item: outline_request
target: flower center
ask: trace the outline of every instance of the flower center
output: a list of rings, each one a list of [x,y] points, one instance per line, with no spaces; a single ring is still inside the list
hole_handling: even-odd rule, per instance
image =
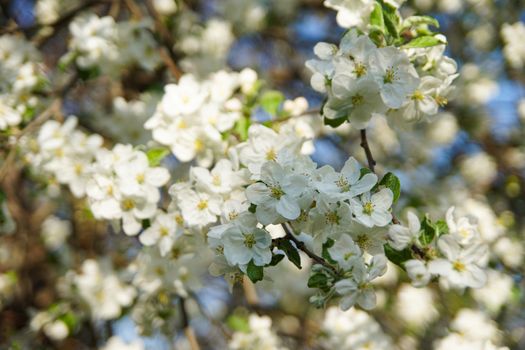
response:
[[[203,210],[207,208],[208,206],[208,201],[206,200],[202,200],[197,204],[197,208],[202,211]]]
[[[244,234],[245,239],[244,240],[244,244],[247,248],[251,249],[255,244],[256,243],[255,236],[253,233],[247,233],[249,234]]]
[[[363,213],[370,216],[373,212],[374,209],[374,205],[370,202],[365,202],[363,206]]]
[[[136,177],[136,179],[137,183],[142,184],[145,180],[145,175],[141,173],[142,174],[138,174]]]
[[[276,160],[276,156],[277,156],[275,151],[272,147],[271,149],[267,151],[266,156],[266,160],[271,161],[272,161]]]
[[[453,264],[453,269],[459,272],[462,272],[466,270],[466,265],[459,261],[454,261]]]
[[[360,62],[356,62],[354,69],[354,72],[358,79],[359,78],[363,76],[366,75],[367,71],[367,70],[366,66],[362,63]]]
[[[131,199],[125,199],[122,204],[124,209],[125,210],[127,211],[132,209],[135,208],[135,202]]]
[[[161,226],[159,230],[160,236],[163,237],[167,236],[169,235],[169,231],[166,227],[162,226]]]
[[[356,242],[359,247],[363,250],[367,250],[368,249],[370,245],[370,241],[369,237],[365,234],[361,234],[356,238]]]
[[[439,106],[442,107],[446,106],[448,103],[448,99],[442,96],[438,95],[434,97]]]
[[[358,106],[363,104],[364,102],[364,97],[362,95],[358,94],[355,95],[351,97],[351,101],[354,106]]]
[[[391,67],[387,69],[384,76],[384,82],[385,84],[389,84],[393,83],[396,79],[396,70],[392,67]]]
[[[336,181],[335,182],[336,186],[342,191],[340,192],[348,192],[350,189],[350,185],[348,181],[345,177],[341,175],[339,179]]]
[[[285,194],[283,190],[282,190],[280,186],[271,186],[270,189],[271,193],[271,197],[278,199],[279,199]]]
[[[340,218],[337,213],[336,211],[330,211],[325,214],[325,219],[327,224],[336,225],[338,225],[340,220]]]
[[[417,90],[412,94],[412,97],[411,95],[412,100],[418,101],[422,101],[424,98],[424,96],[421,91]]]

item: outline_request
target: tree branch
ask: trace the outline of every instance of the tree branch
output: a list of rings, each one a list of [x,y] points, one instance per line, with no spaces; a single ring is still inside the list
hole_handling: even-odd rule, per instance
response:
[[[368,163],[368,166],[370,170],[374,173],[375,173],[375,168],[376,162],[373,157],[372,153],[369,146],[366,133],[366,129],[361,129],[360,132],[361,138],[361,142],[360,146],[364,149]]]
[[[295,244],[298,249],[302,251],[316,263],[321,265],[329,269],[337,274],[337,270],[329,263],[323,258],[317,255],[308,249],[304,243],[296,238],[291,227],[288,222],[281,224],[286,234],[285,238],[289,239]]]
[[[190,345],[191,350],[200,350],[200,347],[197,341],[197,339],[193,330],[189,323],[189,319],[186,308],[185,303],[185,299],[183,298],[179,298],[179,304],[181,316],[183,330],[186,337]]]

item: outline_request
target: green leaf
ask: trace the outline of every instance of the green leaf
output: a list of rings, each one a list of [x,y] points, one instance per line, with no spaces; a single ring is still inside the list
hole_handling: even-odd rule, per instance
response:
[[[394,196],[393,199],[394,204],[398,199],[400,195],[401,191],[401,187],[400,182],[397,176],[396,177],[393,173],[389,172],[390,173],[385,174],[381,181],[379,183],[380,186],[383,186],[390,189],[393,193]]]
[[[247,275],[253,283],[255,283],[262,280],[264,276],[263,268],[264,267],[255,265],[252,258],[247,267]]]
[[[394,38],[398,38],[399,36],[399,32],[398,27],[400,20],[400,19],[396,11],[390,11],[387,10],[383,11],[383,18],[384,24],[389,34]]]
[[[432,243],[432,242],[436,236],[436,230],[434,226],[431,222],[427,214],[421,223],[421,228],[422,232],[420,237],[419,238],[420,243],[424,246],[427,246]]]
[[[266,265],[269,266],[275,266],[279,263],[284,259],[285,255],[281,254],[273,254],[272,258],[269,264]]]
[[[436,236],[438,237],[443,234],[447,233],[449,230],[447,223],[443,220],[439,220],[434,224],[436,231]]]
[[[284,238],[277,241],[277,247],[285,253],[288,258],[288,260],[292,262],[296,267],[300,269],[302,268],[301,263],[301,261],[299,253],[297,250],[291,243],[288,239]]]
[[[74,314],[70,312],[68,312],[59,317],[59,319],[65,323],[71,334],[72,331],[73,332],[78,322],[78,321]]]
[[[360,178],[361,178],[365,175],[373,172],[368,168],[364,167],[366,168],[361,168],[360,171]]]
[[[438,20],[430,16],[410,16],[403,21],[402,29],[406,29],[422,25],[429,25],[433,26],[437,28],[440,26]]]
[[[408,43],[402,46],[404,48],[421,48],[435,46],[441,44],[445,44],[445,42],[434,36],[431,36],[427,35],[425,36],[421,36],[416,38],[412,40]]]
[[[385,23],[384,22],[383,17],[383,13],[382,8],[380,4],[376,2],[373,10],[370,16],[370,23],[371,25],[376,27],[380,30],[384,32]]]
[[[100,76],[100,70],[98,67],[86,68],[81,68],[77,67],[78,75],[81,80],[85,81],[93,79],[99,76]]]
[[[347,121],[347,117],[345,114],[345,116],[334,119],[330,119],[325,117],[323,119],[324,125],[327,125],[332,127],[335,128],[341,125],[346,121]]]
[[[262,108],[271,115],[273,116],[277,115],[278,110],[280,105],[284,100],[284,96],[281,92],[273,90],[269,90],[262,94],[259,100],[259,102]]]
[[[227,318],[226,323],[230,329],[240,332],[249,333],[250,331],[249,323],[247,318],[239,316],[240,315],[232,315]]]
[[[403,250],[399,251],[396,250],[392,248],[389,244],[385,244],[384,246],[385,254],[390,261],[405,270],[404,263],[407,261],[412,259],[412,255],[410,250],[407,248]]]
[[[249,208],[248,209],[249,212],[253,213],[257,212],[256,211],[257,206],[255,204],[251,204]]]
[[[322,249],[322,257],[327,261],[332,264],[336,264],[337,263],[330,255],[328,251],[328,249],[332,247],[335,243],[336,242],[332,239],[328,238],[326,242],[323,244]]]
[[[321,273],[316,273],[312,275],[311,275],[309,279],[308,278],[307,286],[310,288],[318,288],[322,289],[327,287],[328,278],[325,274]]]
[[[160,147],[156,147],[158,148],[153,148],[148,150],[146,153],[150,167],[154,167],[158,166],[165,157],[171,153],[168,149]]]
[[[251,124],[250,118],[248,117],[241,117],[236,123],[234,127],[234,130],[239,137],[241,141],[246,141],[248,138],[248,130]]]

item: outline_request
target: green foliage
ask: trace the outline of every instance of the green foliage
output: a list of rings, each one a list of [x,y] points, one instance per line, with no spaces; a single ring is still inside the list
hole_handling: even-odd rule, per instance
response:
[[[404,250],[398,251],[392,248],[389,244],[385,244],[384,249],[385,250],[385,254],[390,261],[405,270],[404,263],[407,261],[412,259],[412,254],[409,248],[405,248]]]
[[[327,278],[329,277],[322,273],[313,273],[308,280],[307,285],[310,288],[314,288],[325,289],[330,288],[327,286],[329,279]]]
[[[438,37],[429,35],[425,35],[425,36],[416,37],[406,44],[402,46],[404,47],[402,48],[422,48],[434,46],[446,43],[439,39]]]
[[[335,128],[341,125],[346,121],[347,121],[347,115],[338,118],[332,119],[331,119],[324,117],[323,119],[324,125],[327,125],[332,127]]]
[[[148,160],[150,166],[153,167],[159,166],[161,162],[166,156],[170,154],[170,152],[168,149],[161,147],[155,147],[157,148],[152,148],[147,151],[146,153]]]
[[[291,243],[288,239],[284,238],[277,241],[277,247],[285,253],[289,261],[293,263],[294,265],[300,269],[302,268],[301,263],[301,261],[299,253],[297,250]]]
[[[284,96],[281,92],[274,90],[270,90],[263,93],[259,98],[259,102],[262,108],[268,113],[273,116],[277,115],[279,108],[281,104],[284,100]]]
[[[270,263],[265,266],[276,266],[278,264],[284,259],[285,255],[283,254],[273,254]]]
[[[410,16],[404,20],[402,25],[401,30],[405,30],[416,27],[430,25],[439,28],[439,23],[435,18],[428,16]]]
[[[333,260],[328,251],[328,249],[332,247],[335,243],[334,239],[328,238],[326,242],[323,244],[322,249],[322,257],[327,261],[332,264],[336,264],[337,262],[334,260]]]
[[[421,234],[419,238],[420,243],[424,246],[426,246],[432,243],[432,242],[436,236],[436,231],[429,218],[427,214],[421,223],[421,230],[422,230]]]
[[[437,238],[448,231],[448,227],[445,221],[440,220],[435,223],[433,223],[427,214],[421,223],[421,234],[419,240],[423,246],[427,246],[433,242],[433,240]]]
[[[247,318],[239,315],[234,314],[230,316],[229,316],[226,321],[227,326],[234,331],[249,333],[250,331],[249,323]]]
[[[254,264],[253,260],[251,260],[248,265],[247,268],[247,275],[253,283],[255,283],[262,280],[264,276],[263,266],[258,266]]]
[[[385,174],[381,181],[379,182],[379,186],[383,186],[390,189],[393,193],[394,196],[393,199],[394,204],[398,199],[400,195],[401,191],[401,187],[400,182],[398,177],[393,174],[394,173],[388,172],[390,173]]]
[[[251,124],[251,121],[249,117],[244,116],[238,120],[234,126],[234,131],[238,136],[241,141],[246,141],[248,138],[248,130]]]

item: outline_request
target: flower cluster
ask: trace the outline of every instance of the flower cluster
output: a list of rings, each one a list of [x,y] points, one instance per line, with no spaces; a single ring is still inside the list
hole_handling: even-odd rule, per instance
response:
[[[243,116],[243,101],[234,94],[240,89],[243,94],[250,94],[258,77],[253,70],[246,69],[239,73],[229,73],[225,71],[221,71],[214,74],[207,80],[200,82],[192,75],[185,75],[175,84],[167,84],[164,89],[165,93],[156,110],[155,114],[145,123],[144,127],[152,132],[154,140],[171,148],[172,153],[182,162],[186,162],[196,159],[200,165],[207,166],[211,164],[214,158],[226,152],[226,144],[221,135],[232,129],[237,121]]]
[[[75,18],[70,25],[71,39],[69,45],[70,50],[67,56],[62,59],[66,61],[73,59],[78,67],[85,70],[97,68],[107,73],[114,73],[119,71],[124,67],[131,64],[136,64],[147,70],[154,70],[160,62],[160,58],[153,35],[149,31],[153,24],[147,21],[136,22],[130,21],[116,22],[112,16],[99,17],[93,14]]]
[[[513,24],[506,23],[502,26],[501,30],[501,34],[505,44],[503,51],[506,59],[511,67],[515,69],[522,69],[525,65],[525,45],[522,39],[525,34],[525,24],[522,22],[517,22]]]
[[[12,35],[4,35],[0,37],[0,72],[2,79],[0,82],[0,130],[4,130],[10,127],[18,126],[22,121],[26,121],[32,117],[38,105],[39,100],[35,93],[43,90],[45,86],[45,79],[43,69],[40,63],[41,59],[40,54],[32,44],[20,37]]]
[[[42,169],[60,184],[67,185],[75,197],[87,197],[90,208],[96,219],[115,220],[123,219],[123,231],[129,235],[136,235],[142,228],[142,220],[151,218],[155,215],[160,197],[159,189],[169,181],[169,172],[166,168],[150,166],[148,157],[146,153],[135,149],[130,145],[117,144],[111,151],[102,147],[103,138],[96,134],[88,135],[81,131],[76,129],[77,121],[76,117],[68,117],[64,124],[54,121],[48,121],[42,127],[38,135],[38,147],[37,152],[27,155],[27,160],[34,166]]]
[[[443,39],[439,36],[427,36],[416,38],[405,44],[394,38],[399,36],[398,30],[410,32],[418,21],[408,17],[404,22],[400,22],[395,32],[392,28],[388,34],[371,30],[368,35],[354,28],[346,32],[338,46],[322,42],[315,45],[314,52],[318,58],[306,62],[307,67],[312,71],[311,84],[314,89],[328,95],[322,111],[328,125],[337,126],[347,120],[356,128],[365,129],[373,115],[385,115],[390,122],[401,123],[416,121],[437,113],[440,106],[446,105],[452,88],[452,81],[457,77],[455,61],[443,55],[445,47]],[[374,9],[374,2],[371,1],[370,9]],[[374,16],[384,15],[376,8],[379,13]]]
[[[112,269],[109,264],[101,263],[90,259],[83,262],[80,273],[73,276],[73,284],[76,290],[89,307],[92,319],[113,319],[119,317],[123,308],[130,306],[136,296],[136,291],[133,287],[122,282]]]
[[[486,281],[486,274],[484,270],[488,261],[488,246],[483,242],[476,226],[465,217],[455,220],[454,215],[454,206],[447,211],[446,218],[446,223],[442,222],[433,226],[426,217],[422,225],[415,214],[408,212],[408,227],[397,224],[390,227],[388,235],[390,247],[401,252],[407,248],[417,252],[421,259],[411,259],[405,262],[404,265],[410,278],[415,286],[424,286],[429,282],[432,276],[440,276],[452,287],[461,289],[466,287],[477,288],[482,287]]]
[[[285,350],[288,349],[280,345],[280,340],[271,328],[271,319],[267,316],[258,316],[252,313],[248,320],[248,327],[247,331],[239,331],[234,333],[228,344],[228,350],[262,350],[266,349]]]
[[[249,154],[250,163],[245,164],[256,182],[247,187],[245,193],[250,206],[249,210],[234,216],[232,221],[211,228],[208,234],[209,245],[218,253],[215,266],[235,266],[249,275],[251,270],[271,264],[275,246],[285,250],[294,249],[291,245],[284,249],[283,240],[294,239],[302,241],[318,255],[327,247],[330,259],[340,272],[333,276],[320,265],[314,269],[314,279],[321,278],[329,290],[314,298],[314,302],[326,302],[335,291],[342,297],[341,308],[347,309],[357,303],[366,309],[375,306],[375,296],[369,282],[386,272],[386,259],[383,248],[386,241],[386,227],[392,220],[390,209],[394,200],[394,194],[384,181],[378,184],[377,176],[361,168],[353,157],[348,160],[339,173],[330,166],[319,167],[307,156],[299,154],[300,141],[293,147],[278,149],[272,148],[272,137],[266,137],[263,142],[240,145],[241,161],[244,154]],[[296,238],[289,237],[277,238],[272,242],[272,237],[265,227],[278,224],[287,225],[299,234]],[[249,132],[264,134],[272,131],[252,127]],[[223,273],[231,273],[233,270],[223,269]]]

